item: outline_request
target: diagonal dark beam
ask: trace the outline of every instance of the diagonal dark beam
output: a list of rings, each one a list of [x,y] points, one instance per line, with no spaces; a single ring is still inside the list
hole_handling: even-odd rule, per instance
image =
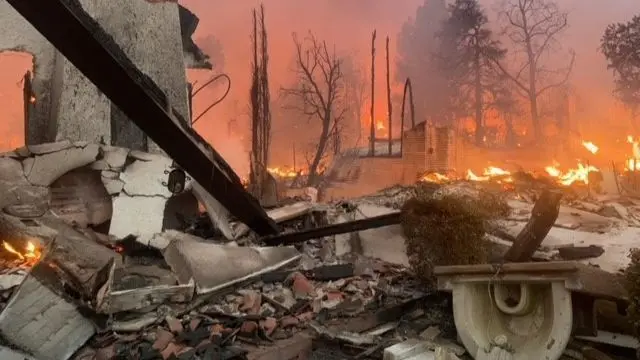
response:
[[[178,164],[198,182],[239,220],[261,235],[272,235],[278,233],[278,228],[261,207],[255,198],[245,191],[237,176],[223,158],[194,131],[187,126],[187,122],[174,112],[165,95],[156,84],[136,67],[117,44],[94,19],[83,10],[78,0],[6,0],[48,40]]]

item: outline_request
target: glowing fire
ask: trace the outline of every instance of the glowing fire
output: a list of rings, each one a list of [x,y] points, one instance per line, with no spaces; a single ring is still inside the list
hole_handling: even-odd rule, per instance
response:
[[[595,154],[599,151],[599,147],[592,142],[584,141],[583,140],[582,144],[587,150],[593,154]]]
[[[421,177],[419,181],[429,182],[434,183],[443,183],[447,182],[451,180],[448,176],[435,172],[430,172],[432,173],[428,173]]]
[[[640,170],[640,141],[636,138],[630,135],[627,138],[627,142],[632,145],[632,157],[626,160],[626,166],[627,170],[631,171],[635,171]]]
[[[383,122],[381,121],[377,121],[376,124],[376,130],[385,130],[385,127]]]
[[[292,169],[288,169],[279,167],[268,167],[267,170],[269,173],[275,177],[284,178],[293,178],[297,177],[300,171],[296,171]]]
[[[31,96],[29,100],[30,102],[30,103],[34,104],[36,102],[36,98],[35,96]]]
[[[568,186],[576,182],[581,182],[585,184],[589,184],[589,173],[594,172],[599,172],[599,169],[593,166],[589,165],[585,165],[579,162],[576,168],[569,169],[564,172],[558,168],[558,165],[551,166],[547,166],[545,170],[550,176],[557,179],[559,183],[563,185]]]
[[[20,260],[30,265],[34,264],[39,260],[41,256],[41,252],[35,244],[30,241],[27,242],[24,250],[20,251],[16,249],[11,245],[5,241],[3,241],[3,245],[4,249],[13,254]]]
[[[472,170],[468,169],[466,175],[466,179],[472,181],[486,181],[495,180],[499,183],[509,183],[513,182],[510,172],[501,168],[493,166],[489,166],[484,169],[481,176],[475,174]]]

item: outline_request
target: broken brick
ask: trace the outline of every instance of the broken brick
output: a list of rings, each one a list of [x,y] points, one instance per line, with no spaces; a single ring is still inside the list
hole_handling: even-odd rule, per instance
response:
[[[313,311],[308,311],[310,312],[307,312],[297,315],[297,319],[301,321],[302,322],[308,322],[314,319],[315,315]]]
[[[340,292],[333,291],[328,293],[324,296],[326,296],[326,300],[331,301],[341,301],[344,299],[344,295]]]
[[[300,321],[297,317],[291,316],[286,316],[281,319],[280,320],[280,326],[283,328],[293,327],[298,325],[300,322]]]
[[[175,334],[179,334],[183,332],[184,328],[180,320],[176,318],[168,316],[166,319],[167,325],[169,327],[170,331],[174,333]]]
[[[116,355],[115,345],[113,344],[111,345],[97,350],[97,351],[94,358],[96,360],[108,360],[113,359]]]
[[[260,321],[260,326],[264,331],[267,336],[271,335],[275,330],[278,324],[277,320],[275,318],[271,317],[264,318],[266,319]]]
[[[262,302],[261,294],[256,291],[247,291],[243,293],[243,301],[242,305],[239,310],[252,315],[259,314]]]
[[[239,332],[240,334],[245,335],[253,335],[258,330],[259,326],[257,322],[253,321],[245,321],[241,326]]]
[[[292,291],[296,297],[302,297],[311,296],[315,294],[315,289],[313,285],[302,273],[296,272],[291,275],[292,283]]]
[[[195,318],[190,321],[189,327],[191,331],[195,331],[198,327],[202,321],[202,319],[200,318]]]
[[[173,333],[162,328],[158,328],[156,332],[156,339],[152,347],[157,350],[159,351],[163,351],[169,344],[174,338],[174,334]]]
[[[162,356],[164,360],[165,360],[169,359],[172,355],[176,355],[185,347],[172,342],[168,344],[168,345],[161,353]]]
[[[212,325],[210,330],[211,334],[211,336],[219,336],[223,333],[224,327],[222,324],[215,324],[213,325]]]

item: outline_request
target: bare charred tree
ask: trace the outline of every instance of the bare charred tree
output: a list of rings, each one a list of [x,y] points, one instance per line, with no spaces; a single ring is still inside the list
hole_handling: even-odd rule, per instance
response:
[[[570,59],[567,66],[563,68],[550,68],[545,65],[544,56],[550,54],[558,45],[557,37],[568,27],[568,13],[561,10],[556,3],[550,0],[505,0],[504,11],[500,14],[506,23],[505,34],[524,55],[524,59],[516,71],[510,71],[497,59],[496,63],[507,77],[515,84],[521,95],[528,100],[532,124],[536,141],[540,142],[543,138],[543,127],[539,110],[538,100],[541,95],[550,89],[562,86],[567,82],[572,71],[575,59],[575,53],[570,50]]]
[[[251,104],[251,119],[252,138],[251,169],[250,180],[253,192],[258,198],[262,198],[262,185],[266,179],[271,135],[271,121],[270,100],[268,76],[268,66],[267,37],[264,12],[264,6],[261,4],[259,16],[256,10],[253,11],[253,47],[252,76],[252,84],[250,92]]]
[[[342,120],[346,112],[344,105],[344,77],[341,69],[342,59],[337,56],[334,51],[329,51],[327,43],[316,38],[310,31],[308,35],[302,42],[294,33],[293,38],[296,51],[296,59],[295,72],[297,79],[295,87],[282,89],[282,94],[287,97],[293,97],[296,101],[295,109],[312,119],[319,122],[321,128],[316,148],[313,157],[310,159],[308,185],[313,186],[319,182],[318,170],[321,162],[325,156],[332,137],[336,135],[340,130]]]
[[[343,127],[347,131],[341,132],[342,136],[346,138],[345,133],[349,134],[353,133],[354,136],[350,137],[355,141],[351,145],[355,147],[361,145],[362,135],[363,106],[368,98],[368,92],[367,90],[369,78],[367,74],[363,71],[364,67],[356,63],[357,56],[342,57],[341,69],[344,79],[345,92],[344,95],[344,105],[347,110]]]
[[[370,106],[370,156],[374,156],[375,154],[376,121],[375,118],[375,50],[376,30],[374,30],[372,35],[371,48],[371,83]]]
[[[390,73],[390,69],[389,46],[389,35],[386,38],[386,88],[387,92],[388,124],[388,155],[390,156],[392,153],[392,105],[391,96]],[[402,129],[400,135],[402,137]]]

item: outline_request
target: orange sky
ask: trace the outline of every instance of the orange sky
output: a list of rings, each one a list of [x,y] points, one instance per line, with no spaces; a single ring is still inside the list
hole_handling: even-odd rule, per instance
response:
[[[293,47],[291,32],[305,33],[309,29],[329,43],[335,43],[337,50],[354,54],[365,71],[369,71],[370,34],[375,27],[378,31],[377,98],[384,101],[384,36],[391,35],[393,69],[393,50],[396,36],[403,22],[414,13],[421,0],[390,1],[384,0],[265,0],[271,71],[272,99],[277,97],[279,88],[289,82]],[[235,128],[240,132],[247,127],[248,118],[242,115],[247,110],[250,73],[250,50],[251,10],[260,2],[247,0],[233,2],[221,0],[185,0],[181,2],[200,17],[200,25],[194,38],[198,40],[212,34],[221,41],[225,57],[224,72],[228,73],[233,83],[229,97],[200,121],[195,127],[221,151],[241,173],[246,169],[246,140],[228,136],[228,120],[238,113]],[[588,97],[589,112],[595,118],[608,116],[611,105],[611,74],[606,71],[604,58],[597,51],[599,40],[606,25],[613,22],[627,20],[640,11],[640,2],[633,0],[558,0],[559,5],[571,10],[570,27],[562,40],[563,46],[575,48],[578,56],[572,82]],[[20,80],[30,62],[29,56],[4,55],[0,56],[0,135],[0,147],[5,149],[17,146],[22,135],[22,100]],[[296,134],[308,133],[307,126],[302,119],[297,131],[291,129],[292,123],[285,123],[274,117],[273,159],[279,163],[289,163],[291,158],[291,148],[294,142],[303,142],[296,147],[301,148],[307,140]],[[198,113],[223,91],[221,87],[204,92],[195,99],[195,113]],[[198,71],[189,73],[189,78],[201,83],[215,73]],[[496,2],[492,0],[480,1],[491,10]],[[384,105],[378,113],[383,115]]]

